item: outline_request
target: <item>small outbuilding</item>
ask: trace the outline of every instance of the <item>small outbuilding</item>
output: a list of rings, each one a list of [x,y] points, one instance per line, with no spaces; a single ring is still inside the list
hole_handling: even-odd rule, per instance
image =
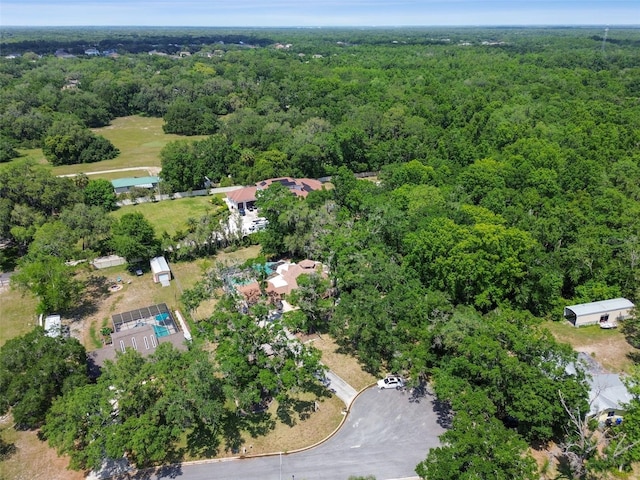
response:
[[[153,278],[155,283],[160,283],[164,286],[169,286],[171,278],[171,271],[167,262],[164,256],[160,256],[154,258],[150,260],[150,265]]]
[[[616,298],[612,299],[569,306],[564,308],[564,317],[571,322],[577,327],[588,325],[615,325],[618,321],[626,319],[631,316],[631,311],[634,307],[634,304],[626,298]]]

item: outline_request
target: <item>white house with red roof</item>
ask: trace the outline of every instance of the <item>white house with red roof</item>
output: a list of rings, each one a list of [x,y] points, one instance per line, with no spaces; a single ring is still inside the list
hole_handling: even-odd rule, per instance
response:
[[[266,189],[271,185],[275,183],[279,183],[286,187],[296,196],[304,198],[312,191],[318,190],[322,189],[322,183],[318,180],[306,178],[279,177],[258,182],[255,186],[249,186],[226,193],[228,204],[233,209],[240,210],[252,208],[256,200],[257,191]]]

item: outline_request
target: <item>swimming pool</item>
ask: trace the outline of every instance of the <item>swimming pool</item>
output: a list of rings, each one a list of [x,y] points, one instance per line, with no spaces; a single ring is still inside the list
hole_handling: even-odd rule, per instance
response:
[[[171,335],[170,334],[169,328],[157,325],[152,325],[155,334],[157,338],[163,337]]]

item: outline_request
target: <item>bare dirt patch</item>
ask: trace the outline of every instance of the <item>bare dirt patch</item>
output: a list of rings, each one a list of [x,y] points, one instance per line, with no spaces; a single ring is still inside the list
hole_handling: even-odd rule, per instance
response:
[[[567,322],[548,322],[544,324],[558,341],[570,344],[574,350],[588,354],[596,360],[607,370],[616,373],[627,373],[633,364],[629,354],[637,354],[638,350],[631,346],[626,340],[620,329],[602,329],[596,325],[577,328]]]
[[[340,348],[334,340],[327,334],[319,335],[314,333],[314,335],[299,337],[303,343],[307,343],[319,349],[322,353],[322,362],[334,372],[358,391],[367,386],[375,383],[376,377],[364,371],[357,359],[349,355],[340,352]]]

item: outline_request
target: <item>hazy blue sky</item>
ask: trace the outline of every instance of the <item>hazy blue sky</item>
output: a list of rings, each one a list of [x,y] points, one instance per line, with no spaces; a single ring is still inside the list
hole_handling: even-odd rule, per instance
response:
[[[435,0],[175,0],[171,1],[131,0],[0,0],[0,25],[44,26],[93,25],[204,26],[335,26],[438,25],[618,25],[640,24],[640,0]]]

